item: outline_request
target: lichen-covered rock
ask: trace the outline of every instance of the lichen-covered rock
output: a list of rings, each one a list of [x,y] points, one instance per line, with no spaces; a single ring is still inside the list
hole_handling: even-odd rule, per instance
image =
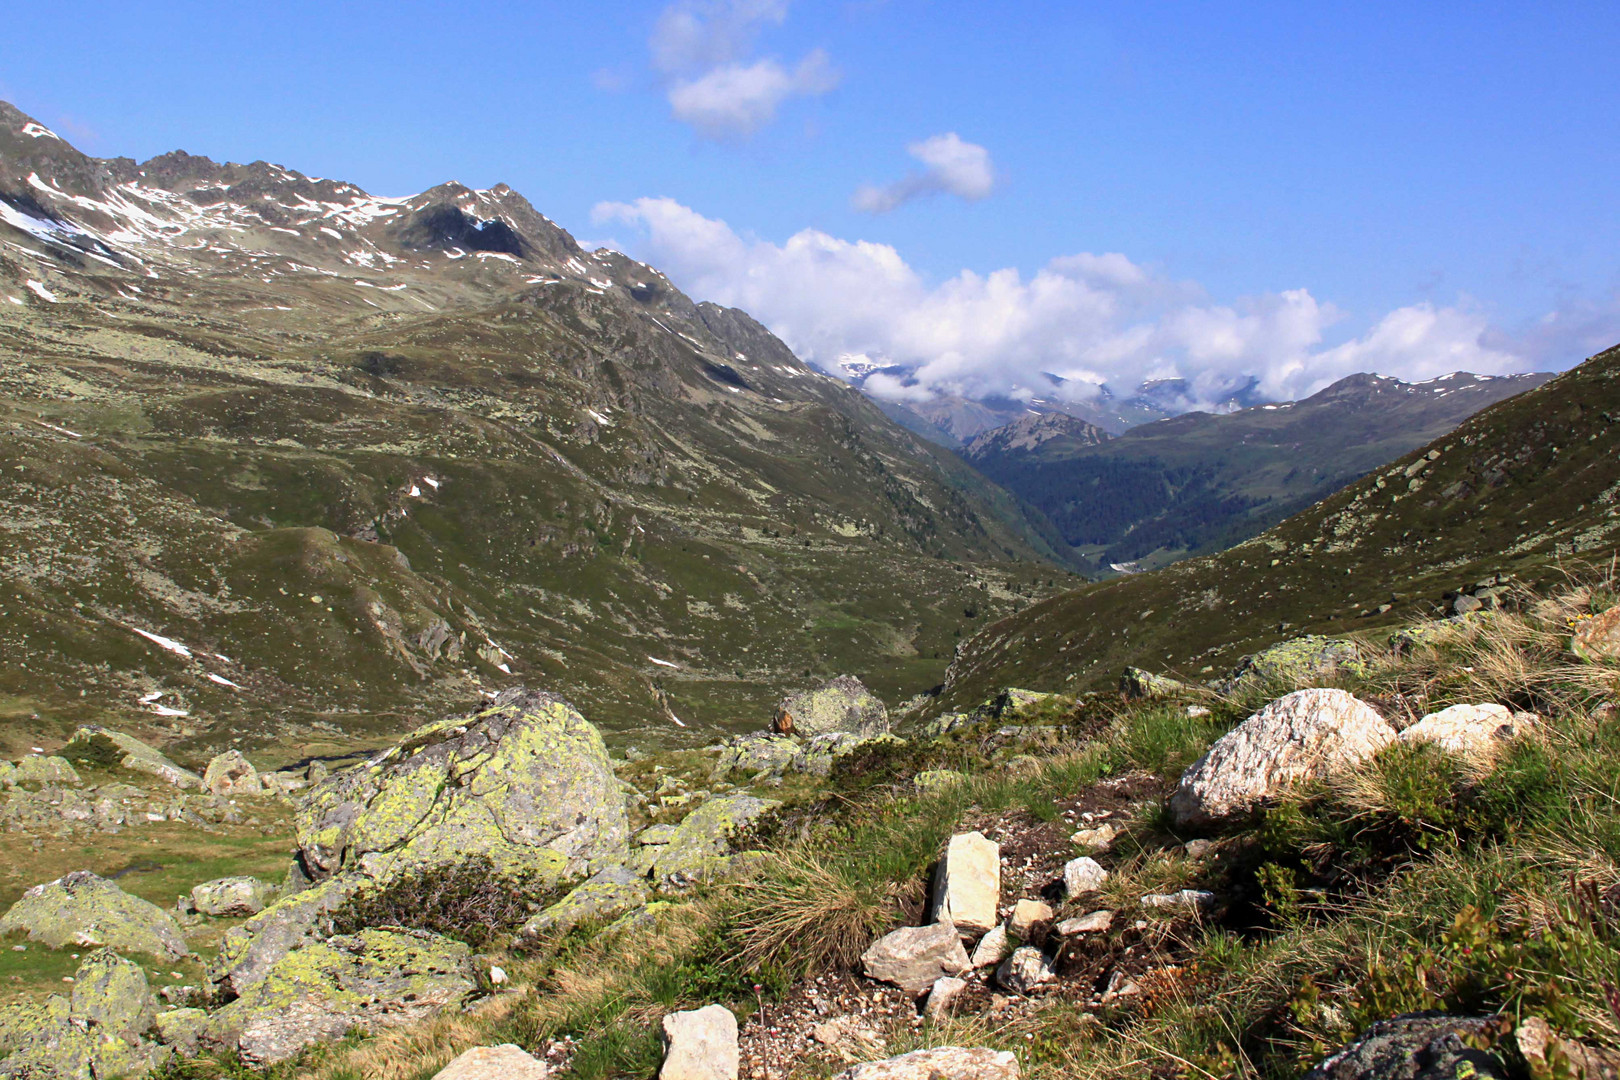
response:
[[[76,970],[71,996],[54,995],[42,1004],[22,1004],[0,1007],[0,1076],[49,1080],[96,1080],[106,1077],[144,1075],[166,1058],[168,1051],[142,1039],[153,1023],[154,1005],[144,973],[139,966],[105,949],[86,957]]]
[[[562,698],[546,693],[517,689],[504,692],[486,710],[422,727],[366,765],[338,773],[313,788],[298,806],[297,835],[302,860],[316,878],[357,863],[376,878],[392,879],[477,856],[489,858],[500,872],[547,882],[561,881],[626,861],[628,829],[625,799],[599,731]]]
[[[913,786],[920,792],[926,793],[944,789],[963,782],[967,779],[966,774],[955,770],[938,769],[919,772],[912,779]]]
[[[1259,803],[1300,782],[1321,779],[1365,760],[1396,739],[1395,730],[1375,710],[1346,691],[1335,689],[1308,689],[1294,692],[1268,704],[1222,738],[1183,774],[1168,804],[1173,818],[1182,827],[1201,827],[1245,813]]]
[[[629,867],[609,867],[598,872],[526,923],[518,933],[523,937],[564,932],[589,919],[605,922],[645,903],[651,894],[647,879]]]
[[[15,782],[19,784],[65,785],[79,786],[83,781],[70,762],[59,756],[48,756],[34,755],[22,759],[16,766]]]
[[[205,1038],[212,1044],[237,1051],[245,1062],[260,1067],[284,1060],[313,1044],[337,1038],[355,1028],[373,1031],[414,1023],[446,1007],[458,1005],[476,990],[475,970],[469,949],[459,942],[421,931],[367,929],[355,934],[308,942],[277,960],[262,977],[234,1000],[210,1015]]]
[[[977,710],[981,717],[985,716],[1000,720],[1008,719],[1024,712],[1033,710],[1058,699],[1060,695],[1054,693],[1033,691],[1019,688],[1006,688],[999,692],[996,697],[983,705]]]
[[[999,845],[975,831],[952,836],[937,869],[934,887],[934,921],[952,923],[960,933],[973,937],[982,935],[998,924],[1000,865]]]
[[[87,725],[78,728],[63,751],[70,755],[82,755],[95,759],[105,758],[114,760],[124,768],[154,776],[183,789],[200,789],[203,785],[202,777],[178,765],[153,747],[124,733],[94,725]]]
[[[1020,1080],[1020,1069],[1015,1055],[1011,1052],[980,1048],[941,1047],[916,1051],[887,1060],[857,1065],[840,1074],[835,1080]]]
[[[241,995],[264,978],[277,963],[294,950],[320,937],[331,923],[332,915],[352,900],[369,883],[359,875],[345,874],[327,880],[295,894],[286,895],[243,924],[232,928],[227,932],[207,973],[218,994],[227,998]]]
[[[1182,681],[1134,667],[1128,666],[1124,669],[1120,683],[1120,692],[1127,698],[1139,700],[1171,700],[1200,694],[1198,689]]]
[[[257,770],[240,751],[232,749],[216,756],[210,760],[203,777],[206,788],[215,796],[228,797],[259,794],[263,789]]]
[[[218,918],[251,916],[263,911],[276,893],[274,887],[250,875],[217,879],[193,887],[190,894],[192,909],[201,914]]]
[[[861,958],[863,970],[871,978],[896,985],[913,997],[922,995],[942,975],[955,975],[971,966],[957,929],[949,923],[935,923],[921,927],[905,927],[885,935],[868,948]]]
[[[1514,711],[1498,704],[1458,704],[1426,716],[1399,733],[1399,740],[1406,743],[1431,743],[1450,753],[1466,758],[1488,761],[1511,742],[1536,730],[1540,719],[1534,714]]]
[[[185,1007],[157,1013],[152,1026],[154,1036],[158,1042],[189,1056],[196,1054],[207,1028],[208,1016],[202,1008]]]
[[[905,746],[904,740],[891,735],[869,736],[844,732],[832,732],[814,736],[806,740],[796,753],[791,763],[793,771],[819,776],[828,776],[838,760],[858,750],[876,745]]]
[[[1014,950],[995,972],[996,984],[1015,993],[1026,995],[1039,987],[1055,981],[1057,977],[1051,965],[1039,949],[1025,946]]]
[[[1307,635],[1279,643],[1242,659],[1220,689],[1226,695],[1279,689],[1322,680],[1342,671],[1353,674],[1365,671],[1360,648],[1353,640]]]
[[[662,1028],[667,1047],[666,1055],[659,1073],[659,1080],[737,1080],[739,1071],[738,1029],[735,1016],[722,1005],[712,1004],[699,1009],[669,1013],[662,1019]]]
[[[769,732],[751,732],[731,739],[725,743],[712,770],[712,776],[718,779],[736,774],[749,777],[780,776],[790,768],[800,751],[800,743],[794,738]]]
[[[657,851],[652,871],[653,878],[676,885],[687,885],[723,874],[728,866],[727,855],[732,850],[734,838],[746,830],[763,814],[779,804],[773,801],[742,794],[710,798],[682,819],[668,842]]]
[[[921,729],[924,736],[930,738],[938,738],[950,732],[970,725],[975,722],[975,717],[969,713],[961,712],[949,712],[941,714],[933,719],[926,722]]]
[[[514,1044],[503,1044],[495,1046],[477,1047],[467,1050],[434,1075],[433,1080],[546,1080],[548,1072],[544,1062],[535,1058]]]
[[[1490,1042],[1501,1022],[1495,1017],[1459,1017],[1433,1013],[1416,1013],[1371,1024],[1352,1044],[1318,1064],[1306,1074],[1306,1080],[1455,1080],[1461,1076],[1479,1080],[1505,1080],[1513,1074],[1495,1052],[1473,1048],[1470,1043]]]
[[[885,735],[890,730],[887,711],[882,701],[853,676],[841,675],[817,687],[789,695],[778,704],[772,730],[780,734],[796,734],[806,738],[835,731],[868,736]]]
[[[120,951],[137,952],[171,959],[189,955],[181,929],[173,917],[152,903],[124,892],[115,884],[89,871],[75,871],[57,880],[30,888],[0,919],[0,934],[24,930],[30,939],[58,948],[69,946],[106,947]]]

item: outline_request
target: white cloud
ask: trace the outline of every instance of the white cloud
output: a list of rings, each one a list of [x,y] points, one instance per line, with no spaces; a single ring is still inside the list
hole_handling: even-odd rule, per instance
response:
[[[991,195],[996,183],[996,176],[989,152],[982,146],[962,140],[955,132],[948,132],[908,145],[907,152],[923,164],[924,169],[885,186],[864,185],[855,192],[852,202],[856,209],[876,214],[888,212],[917,197],[941,193],[953,194],[968,201],[976,201]]]
[[[1261,392],[1276,399],[1296,399],[1359,370],[1417,380],[1459,369],[1492,374],[1534,367],[1527,353],[1490,332],[1484,313],[1467,306],[1416,305],[1391,311],[1363,335],[1327,345],[1327,332],[1345,313],[1299,288],[1228,304],[1213,303],[1196,283],[1176,282],[1117,253],[1057,257],[1027,279],[1013,268],[982,275],[966,270],[939,284],[928,284],[890,245],[844,240],[811,228],[778,243],[740,236],[723,221],[710,219],[672,200],[648,198],[596,207],[596,219],[630,224],[643,230],[642,254],[695,297],[749,310],[804,358],[836,373],[840,359],[856,357],[915,369],[914,381],[874,375],[866,384],[873,392],[903,400],[934,393],[1029,395],[1054,392],[1045,372],[1068,380],[1058,392],[1084,398],[1104,384],[1127,394],[1145,378],[1187,377],[1198,402],[1215,403],[1254,377]]]
[[[784,22],[788,8],[787,0],[684,0],[663,10],[649,42],[652,66],[665,78],[667,96],[674,118],[690,125],[702,136],[717,140],[746,139],[774,120],[781,105],[790,98],[819,96],[835,88],[841,77],[825,51],[815,48],[790,68],[772,57],[752,58],[759,35],[766,28]]]

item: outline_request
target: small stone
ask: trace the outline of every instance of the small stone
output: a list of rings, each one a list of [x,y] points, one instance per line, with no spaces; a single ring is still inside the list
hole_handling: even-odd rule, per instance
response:
[[[1040,901],[1021,899],[1016,904],[1008,923],[1008,928],[1013,936],[1021,940],[1027,940],[1037,926],[1051,923],[1056,916],[1050,905]]]
[[[1055,981],[1056,975],[1048,961],[1038,949],[1026,946],[1015,949],[997,970],[995,977],[996,983],[1004,988],[1019,994],[1028,994],[1037,987]]]
[[[997,965],[1006,957],[1010,949],[1007,929],[1003,926],[999,925],[993,928],[980,939],[972,955],[971,968],[976,970]]]
[[[1064,920],[1056,925],[1058,935],[1066,937],[1089,933],[1102,933],[1110,930],[1115,913],[1105,909],[1092,912],[1088,914]]]
[[[902,928],[880,938],[862,956],[863,969],[869,977],[896,985],[914,997],[921,995],[942,975],[954,975],[968,968],[970,963],[956,928],[950,923],[936,923],[928,926]]]
[[[1110,822],[1098,826],[1079,830],[1071,836],[1071,842],[1094,853],[1103,853],[1109,851],[1120,830]]]
[[[494,1046],[476,1047],[465,1051],[434,1075],[433,1080],[545,1080],[548,1072],[544,1063],[512,1043]]]
[[[1217,897],[1212,892],[1190,889],[1184,889],[1174,893],[1164,894],[1147,894],[1140,899],[1141,906],[1148,909],[1177,914],[1205,911],[1214,906]]]
[[[1108,876],[1108,872],[1094,859],[1088,856],[1083,856],[1067,862],[1064,869],[1065,896],[1072,898],[1097,891],[1101,888]]]
[[[1195,859],[1203,859],[1214,851],[1216,846],[1214,841],[1203,839],[1194,839],[1184,844],[1183,849],[1189,858]]]
[[[883,1051],[885,1044],[879,1032],[861,1023],[853,1015],[842,1015],[811,1027],[811,1038],[830,1049],[847,1063],[867,1059]]]
[[[1539,717],[1532,713],[1516,712],[1498,704],[1459,704],[1425,716],[1399,734],[1399,741],[1410,744],[1422,742],[1432,743],[1449,753],[1487,762],[1510,742],[1534,730],[1539,725]]]
[[[947,1015],[956,1001],[966,989],[967,983],[960,978],[945,976],[935,981],[923,1006],[923,1016],[931,1021],[937,1022]]]
[[[936,922],[948,921],[966,936],[974,937],[987,932],[998,923],[1000,857],[998,844],[975,831],[952,836],[936,875],[934,917]]]
[[[697,1010],[670,1013],[663,1018],[662,1027],[668,1049],[659,1074],[659,1080],[737,1080],[739,1071],[738,1031],[735,1016],[722,1005],[712,1004]]]

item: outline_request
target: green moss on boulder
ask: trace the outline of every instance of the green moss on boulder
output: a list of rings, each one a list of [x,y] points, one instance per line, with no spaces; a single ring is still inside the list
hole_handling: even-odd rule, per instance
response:
[[[58,948],[69,946],[98,946],[168,958],[178,958],[189,954],[181,929],[173,917],[152,903],[124,892],[117,885],[89,871],[76,871],[57,880],[30,888],[0,919],[0,934],[22,930],[31,939]]]
[[[96,1080],[107,1077],[139,1077],[161,1064],[170,1052],[141,1038],[151,1028],[156,1010],[142,968],[106,949],[86,957],[76,971],[71,995],[54,995],[42,1004],[24,1003],[0,1008],[0,1076],[64,1080]]]

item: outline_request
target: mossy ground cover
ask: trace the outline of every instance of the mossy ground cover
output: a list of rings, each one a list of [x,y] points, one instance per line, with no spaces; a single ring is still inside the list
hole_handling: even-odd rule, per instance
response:
[[[520,987],[471,1012],[312,1056],[294,1069],[329,1077],[425,1078],[462,1046],[506,1040],[568,1058],[567,1077],[644,1077],[657,1070],[656,1020],[666,1010],[722,1001],[742,1017],[746,1051],[753,1011],[786,1008],[808,978],[847,979],[861,950],[878,934],[922,916],[933,862],[953,831],[995,825],[1006,849],[1024,850],[1024,837],[1061,837],[1079,808],[1109,806],[1126,830],[1103,860],[1112,873],[1101,895],[1058,906],[1060,918],[1105,905],[1121,912],[1114,934],[1063,954],[1059,989],[1000,1007],[981,994],[939,1025],[894,1024],[883,1031],[891,1054],[921,1045],[980,1044],[1015,1050],[1030,1077],[1286,1077],[1330,1051],[1372,1020],[1420,1008],[1544,1017],[1567,1036],[1615,1047],[1620,1027],[1606,988],[1620,984],[1620,718],[1609,704],[1620,690],[1620,666],[1574,663],[1566,651],[1568,627],[1607,593],[1594,588],[1425,636],[1422,644],[1376,654],[1361,672],[1340,680],[1400,723],[1455,702],[1493,701],[1541,713],[1541,730],[1483,765],[1400,744],[1331,783],[1300,789],[1244,821],[1210,835],[1214,852],[1190,856],[1162,810],[1162,794],[1208,743],[1243,717],[1252,703],[1205,698],[1210,716],[1190,717],[1184,703],[1134,704],[1095,694],[957,730],[942,739],[847,762],[822,786],[798,793],[758,834],[762,852],[746,877],[675,901],[650,925],[608,935],[588,926],[529,955],[505,958]],[[1212,889],[1221,903],[1203,917],[1147,915],[1147,930],[1134,929],[1139,897],[1184,888]],[[1098,1005],[1098,981],[1116,968],[1129,973],[1142,992]],[[909,777],[943,767],[966,773],[966,780],[918,792]],[[811,1055],[783,1076],[832,1075],[838,1064]],[[1044,856],[1052,867],[1079,852],[1060,839]]]

